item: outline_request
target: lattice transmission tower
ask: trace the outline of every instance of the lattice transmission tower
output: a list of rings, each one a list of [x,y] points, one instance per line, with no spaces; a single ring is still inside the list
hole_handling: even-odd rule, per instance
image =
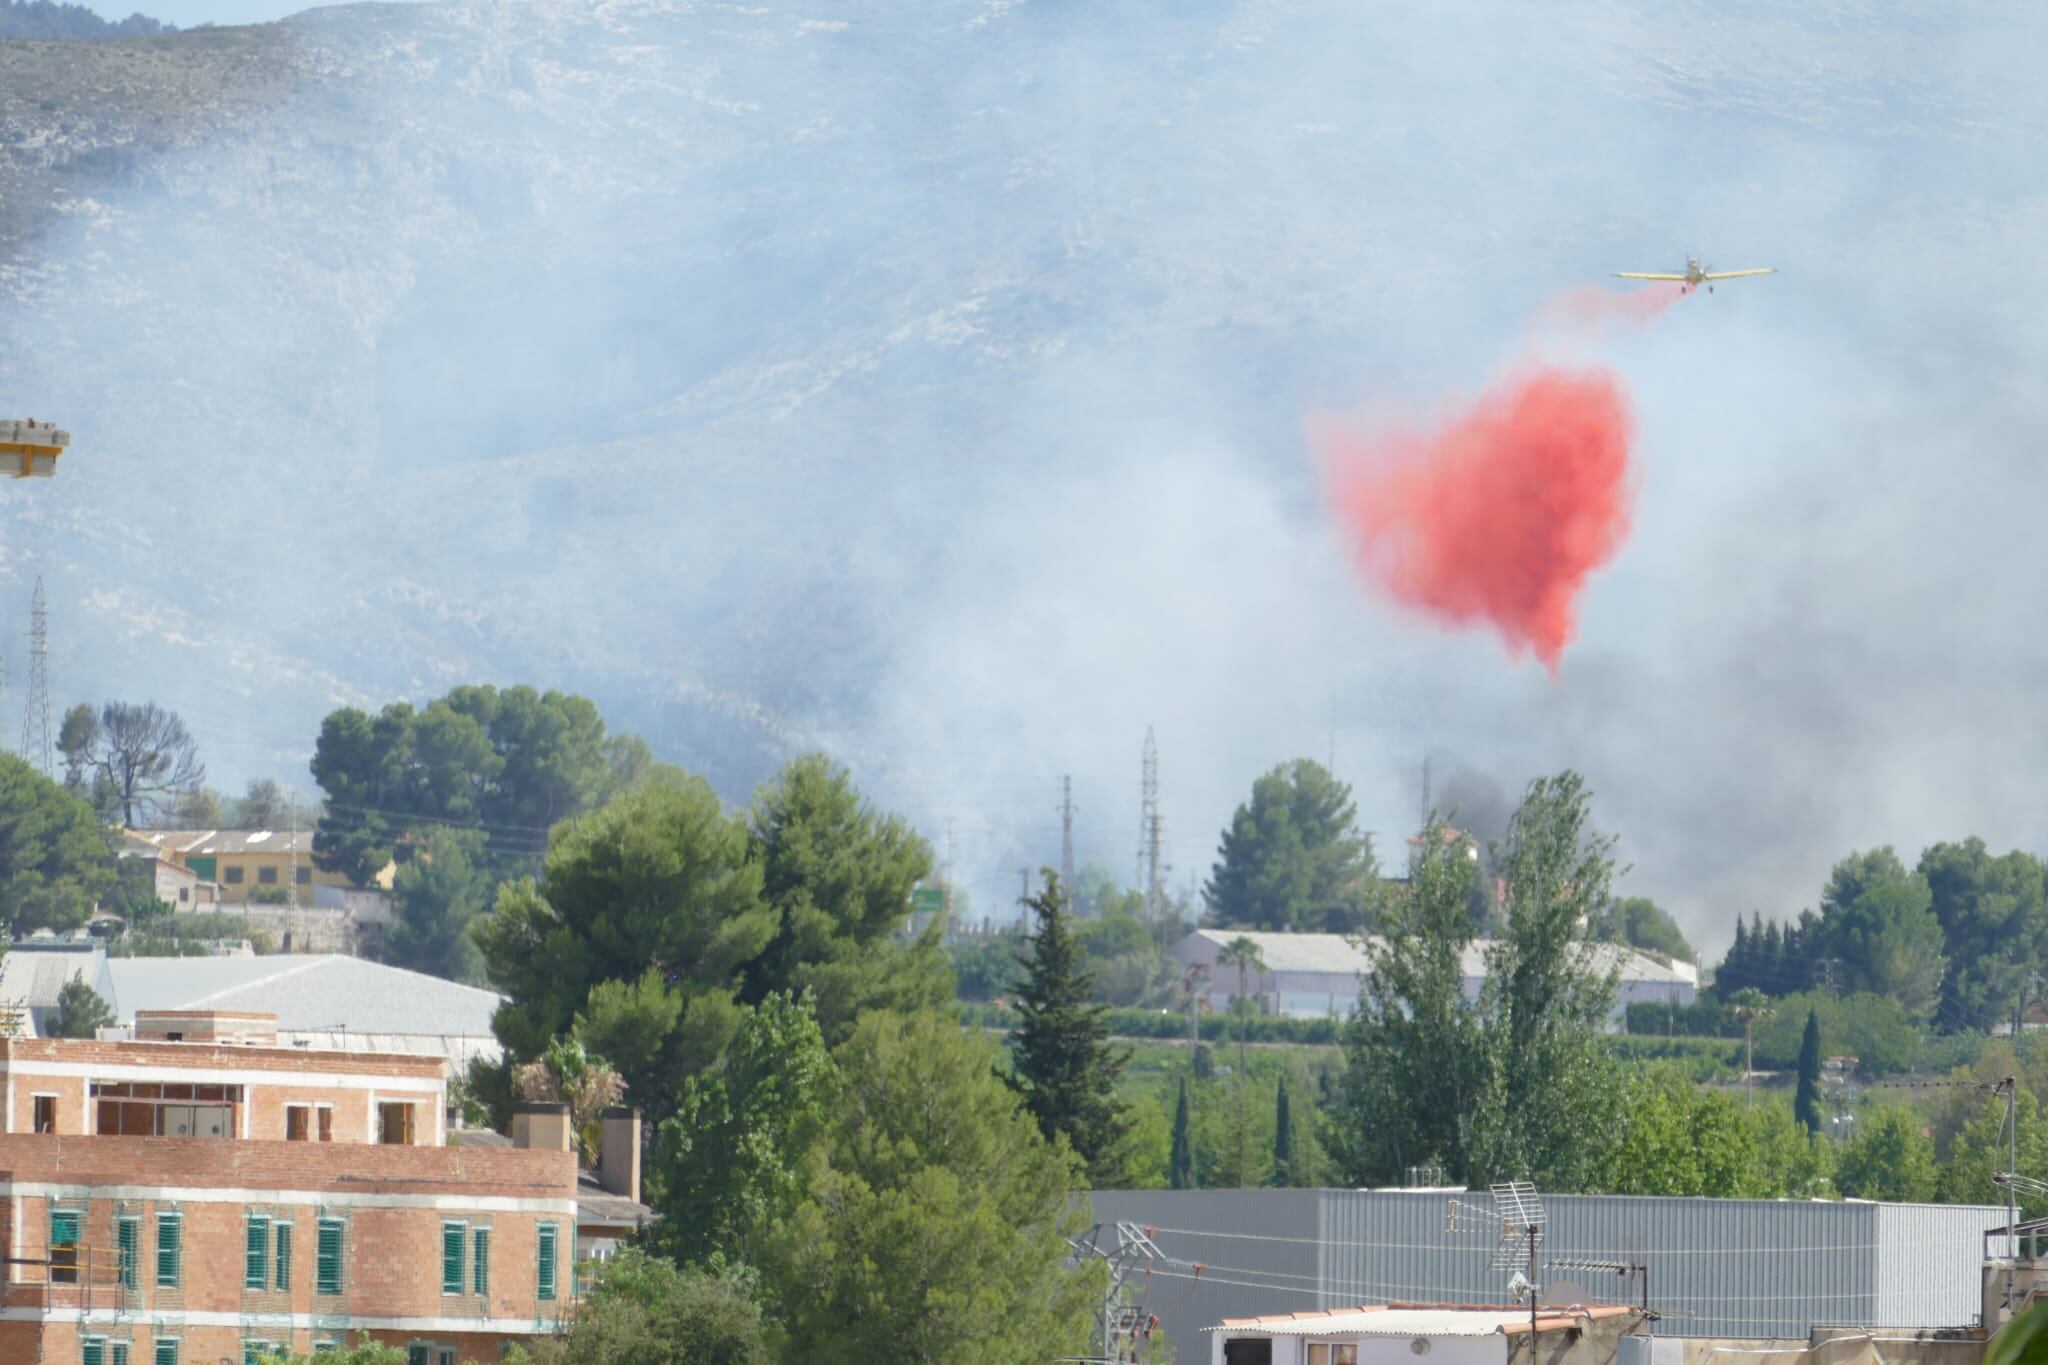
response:
[[[48,625],[44,580],[38,575],[32,600],[28,683],[24,706],[20,751],[24,759],[37,766],[46,777],[52,775],[53,753],[50,726],[47,662]]]

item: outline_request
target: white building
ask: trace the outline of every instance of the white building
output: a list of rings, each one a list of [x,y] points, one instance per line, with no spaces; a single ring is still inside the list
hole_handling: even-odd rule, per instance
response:
[[[1427,1356],[1431,1365],[1507,1365],[1512,1355],[1528,1361],[1529,1334],[1564,1334],[1562,1347],[1545,1353],[1547,1359],[1590,1365],[1613,1358],[1618,1337],[1632,1328],[1639,1314],[1623,1306],[1519,1308],[1496,1306],[1391,1304],[1225,1320],[1219,1327],[1210,1328],[1212,1365],[1409,1365],[1418,1356]],[[1523,1349],[1510,1350],[1518,1337]]]
[[[1225,1010],[1240,991],[1239,968],[1217,962],[1227,945],[1239,938],[1249,939],[1257,948],[1265,970],[1244,972],[1242,992],[1257,998],[1263,1013],[1305,1018],[1347,1017],[1354,1009],[1370,964],[1365,950],[1356,940],[1342,934],[1250,932],[1225,929],[1200,929],[1185,937],[1172,951],[1184,970],[1194,970],[1205,979],[1203,989],[1210,1009]],[[1627,1005],[1646,1003],[1681,1006],[1694,1002],[1698,985],[1698,967],[1681,961],[1670,961],[1618,944],[1590,943],[1583,945],[1595,970],[1617,972],[1615,1018],[1618,1023]],[[1485,982],[1488,940],[1475,940],[1463,950],[1464,987],[1467,998],[1477,1000]]]

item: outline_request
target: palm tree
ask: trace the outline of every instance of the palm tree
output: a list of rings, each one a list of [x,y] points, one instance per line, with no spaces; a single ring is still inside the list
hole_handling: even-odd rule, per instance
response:
[[[1746,1101],[1753,1105],[1753,1036],[1755,1023],[1770,1018],[1774,1008],[1760,990],[1754,987],[1745,987],[1731,995],[1727,1003],[1728,1010],[1745,1025],[1745,1083]]]
[[[1239,1063],[1235,1087],[1237,1114],[1236,1139],[1239,1188],[1245,1188],[1248,1174],[1245,1125],[1243,1110],[1246,1057],[1246,1035],[1250,1002],[1246,979],[1248,972],[1255,970],[1263,974],[1266,966],[1256,942],[1241,934],[1221,949],[1218,955],[1218,965],[1236,965],[1239,989],[1233,1004],[1238,1016]]]

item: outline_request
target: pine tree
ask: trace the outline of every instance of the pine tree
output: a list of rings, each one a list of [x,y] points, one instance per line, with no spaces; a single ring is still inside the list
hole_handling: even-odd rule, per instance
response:
[[[1820,1098],[1821,1038],[1816,1011],[1810,1010],[1803,1036],[1798,1062],[1798,1075],[1794,1114],[1809,1133],[1816,1134],[1821,1131]]]
[[[1274,1160],[1271,1184],[1278,1187],[1287,1187],[1293,1183],[1293,1148],[1291,1115],[1286,1079],[1284,1075],[1279,1078],[1276,1102],[1276,1122],[1274,1142]]]
[[[1115,1099],[1115,1088],[1130,1053],[1111,1046],[1107,1006],[1091,1002],[1092,975],[1081,966],[1079,945],[1071,931],[1064,887],[1048,868],[1041,891],[1023,902],[1037,918],[1037,932],[1028,939],[1032,952],[1018,996],[1019,1026],[1011,1039],[1015,1085],[1048,1141],[1062,1133],[1087,1167],[1090,1180],[1098,1187],[1115,1182],[1120,1141],[1130,1125],[1123,1105]]]
[[[1189,1090],[1187,1079],[1183,1077],[1181,1081],[1172,1132],[1172,1141],[1169,1168],[1169,1182],[1172,1189],[1194,1188],[1196,1183]]]

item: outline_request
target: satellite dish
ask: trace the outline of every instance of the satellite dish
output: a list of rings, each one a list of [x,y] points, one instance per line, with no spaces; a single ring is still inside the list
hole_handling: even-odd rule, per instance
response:
[[[1518,1303],[1526,1301],[1534,1288],[1532,1284],[1522,1272],[1517,1270],[1509,1281],[1507,1288],[1514,1301]]]
[[[1568,1280],[1556,1280],[1544,1286],[1539,1302],[1545,1306],[1585,1306],[1596,1301],[1583,1287]]]

